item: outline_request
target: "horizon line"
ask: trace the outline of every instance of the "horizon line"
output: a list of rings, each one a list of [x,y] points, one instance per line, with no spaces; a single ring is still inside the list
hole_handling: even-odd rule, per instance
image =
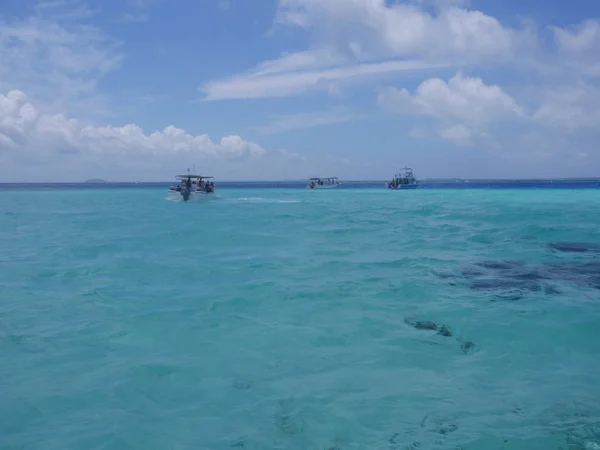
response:
[[[600,181],[600,176],[597,177],[573,177],[551,178],[542,177],[522,178],[440,178],[435,177],[416,179],[420,182],[428,182],[435,181],[439,182],[448,181],[455,182],[460,181],[465,182],[508,181],[512,182],[525,181]],[[100,179],[92,179],[83,181],[36,181],[20,182],[0,181],[0,185],[21,184],[137,184],[160,183],[171,183],[175,182],[171,180],[151,181],[139,181],[133,180],[111,181]],[[260,180],[229,180],[225,179],[218,182],[225,183],[294,183],[305,182],[309,179]],[[339,178],[340,182],[353,183],[373,183],[386,182],[388,179],[343,179]]]

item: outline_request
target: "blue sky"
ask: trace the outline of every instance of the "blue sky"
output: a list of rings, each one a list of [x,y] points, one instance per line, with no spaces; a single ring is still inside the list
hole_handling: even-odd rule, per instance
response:
[[[419,177],[550,177],[599,176],[600,160],[600,1],[531,0],[526,2],[489,0],[102,0],[3,0],[0,6],[0,181],[75,181],[98,176],[112,180],[164,180],[192,165],[221,179],[294,179],[317,175],[356,179],[386,179],[402,166],[411,165]]]

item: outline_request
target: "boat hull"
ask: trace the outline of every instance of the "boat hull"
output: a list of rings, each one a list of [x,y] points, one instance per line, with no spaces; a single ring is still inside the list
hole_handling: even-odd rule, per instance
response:
[[[419,186],[415,184],[416,185],[400,185],[394,188],[390,188],[390,189],[397,190],[404,190],[413,189],[417,189]]]
[[[318,185],[313,187],[309,185],[308,184],[307,189],[311,190],[326,189],[331,189],[336,188],[340,185],[339,184],[337,185]]]
[[[186,201],[193,202],[206,200],[214,197],[214,192],[196,191],[189,191],[187,196],[185,191],[169,190],[168,194],[167,199],[173,201]]]

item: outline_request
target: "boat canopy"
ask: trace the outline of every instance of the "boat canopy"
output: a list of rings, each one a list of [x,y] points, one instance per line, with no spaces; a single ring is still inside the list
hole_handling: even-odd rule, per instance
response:
[[[337,177],[313,177],[309,179],[311,180],[310,181],[327,180],[336,180],[339,178]]]
[[[211,176],[206,176],[190,174],[185,174],[187,175],[176,175],[176,178],[181,179],[185,179],[189,178],[194,179],[211,179],[215,178]]]

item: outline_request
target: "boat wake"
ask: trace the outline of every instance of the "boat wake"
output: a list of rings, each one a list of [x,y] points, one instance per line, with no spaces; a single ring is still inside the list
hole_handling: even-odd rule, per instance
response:
[[[213,201],[220,198],[220,196],[213,194],[210,195],[190,197],[187,201],[180,196],[166,195],[165,200],[173,202],[196,203],[203,203],[209,201]]]
[[[243,198],[233,198],[229,200],[235,203],[264,203],[271,204],[275,203],[278,204],[297,203],[301,203],[301,200],[295,200],[273,199],[269,198],[251,197],[245,197]]]

